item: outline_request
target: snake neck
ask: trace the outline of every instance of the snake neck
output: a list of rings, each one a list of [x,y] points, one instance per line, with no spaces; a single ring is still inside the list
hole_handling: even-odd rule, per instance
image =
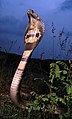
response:
[[[20,83],[22,82],[20,82],[25,68],[30,55],[31,55],[32,51],[33,50],[28,50],[30,51],[24,51],[23,55],[22,56],[21,60],[16,71],[11,84],[10,90],[10,94],[11,98],[15,103],[18,107],[23,108],[24,108],[28,105],[23,104],[21,100],[20,93]]]

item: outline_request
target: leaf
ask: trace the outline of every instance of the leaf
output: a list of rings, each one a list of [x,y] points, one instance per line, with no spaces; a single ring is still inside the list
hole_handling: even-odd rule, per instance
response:
[[[56,77],[60,78],[60,69],[58,65],[56,63],[56,67],[55,71]]]
[[[34,104],[38,105],[40,103],[38,102],[40,101],[36,100],[35,99]]]
[[[54,93],[50,94],[54,97],[56,96],[56,93]]]
[[[30,106],[30,109],[29,107],[28,112],[31,112],[32,110],[32,106]]]
[[[72,94],[72,85],[70,86],[68,86],[67,89],[67,94],[70,94],[68,95]]]
[[[42,99],[44,102],[49,100],[47,99],[49,98],[42,98]]]
[[[40,106],[37,106],[36,109],[37,110],[39,111],[40,110]]]
[[[59,101],[63,103],[64,104],[66,104],[64,99],[63,98],[59,98]]]
[[[63,76],[62,75],[61,80],[63,80],[67,77]]]
[[[59,115],[59,119],[63,119],[63,115]]]
[[[50,76],[49,76],[52,80],[52,82],[55,77],[58,78],[56,77],[60,78],[60,69],[58,65],[59,64],[53,63],[51,63],[50,66]]]
[[[65,70],[63,70],[63,74],[67,74],[67,71]]]

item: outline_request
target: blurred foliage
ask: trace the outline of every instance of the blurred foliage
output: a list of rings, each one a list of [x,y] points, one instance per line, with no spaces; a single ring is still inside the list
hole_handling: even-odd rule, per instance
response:
[[[36,94],[35,97],[34,102],[34,106],[31,106],[28,111],[29,111],[30,114],[36,114],[36,118],[38,115],[38,119],[45,118],[49,118],[50,115],[50,118],[54,118],[56,114],[57,116],[58,114],[58,118],[60,119],[67,118],[67,119],[72,117],[72,79],[69,79],[68,75],[69,71],[69,68],[65,62],[61,61],[56,61],[55,63],[51,63],[50,66],[50,72],[49,79],[47,81],[45,80],[42,81],[46,82],[47,85],[49,90],[49,93],[47,94],[40,95]]]

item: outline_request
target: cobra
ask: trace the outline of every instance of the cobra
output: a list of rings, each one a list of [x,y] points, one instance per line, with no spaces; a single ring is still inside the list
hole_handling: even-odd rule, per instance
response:
[[[24,38],[24,51],[20,62],[17,68],[12,81],[10,89],[10,95],[12,100],[18,107],[22,108],[26,108],[29,104],[28,102],[22,102],[20,94],[20,86],[23,73],[26,67],[26,65],[28,61],[28,60],[31,55],[33,51],[36,47],[40,41],[44,33],[44,24],[40,18],[33,10],[29,9],[27,12],[27,14],[29,19],[28,26],[27,26]]]

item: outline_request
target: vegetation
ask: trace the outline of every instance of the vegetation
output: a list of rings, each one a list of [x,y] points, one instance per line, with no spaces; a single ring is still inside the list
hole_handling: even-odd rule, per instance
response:
[[[32,100],[34,104],[33,106],[28,107],[28,110],[24,110],[20,109],[14,105],[14,104],[11,100],[9,94],[9,90],[11,82],[13,76],[20,59],[21,59],[21,57],[5,53],[0,53],[3,58],[0,59],[0,118],[5,119],[26,119],[55,119],[53,118],[62,119],[67,118],[67,119],[72,117],[72,76],[70,72],[70,65],[68,61],[53,61],[45,60],[47,61],[35,60],[30,60],[28,65],[24,76],[22,77],[26,79],[22,85],[30,85],[29,89],[27,90],[33,95],[33,99]],[[40,67],[38,70],[37,67],[41,66]],[[48,69],[49,65],[51,67]],[[16,62],[16,66],[15,64]],[[36,70],[35,68],[36,67]]]
[[[66,63],[61,61],[57,61],[54,63],[50,63],[50,72],[49,79],[47,80],[43,80],[46,84],[48,87],[49,93],[41,95],[36,94],[34,101],[34,103],[35,105],[30,107],[29,112],[33,113],[33,115],[35,111],[36,115],[37,116],[44,119],[45,117],[45,119],[51,117],[49,118],[54,118],[56,114],[60,116],[57,117],[60,119],[67,118],[71,118],[72,116],[72,80],[69,76],[69,69]],[[42,80],[41,78],[40,80]],[[38,116],[37,114],[38,112]]]
[[[3,119],[71,119],[72,117],[72,70],[72,64],[70,60],[68,61],[47,60],[43,60],[30,59],[25,71],[25,73],[22,78],[22,85],[21,90],[24,91],[28,91],[32,96],[31,100],[33,103],[34,104],[29,107],[28,106],[28,110],[24,110],[17,107],[11,100],[9,91],[12,79],[12,78],[17,67],[21,58],[20,56],[8,53],[17,41],[15,42],[11,42],[11,44],[8,50],[5,49],[5,54],[4,52],[0,52],[0,118]],[[68,45],[67,42],[69,43],[68,38],[68,34],[63,40],[64,31],[64,27],[60,33],[59,32],[60,50],[60,59],[61,57],[61,53],[65,52],[67,45]],[[53,44],[53,59],[55,59],[54,45],[54,41],[56,37],[55,32],[54,24],[52,23]],[[66,53],[66,57],[68,57],[68,53],[72,53],[72,49],[71,44],[70,46]],[[41,59],[42,59],[42,55],[44,54],[41,54]],[[1,46],[0,49],[2,48]],[[19,48],[20,50],[20,47]],[[23,80],[24,79],[26,80]]]

